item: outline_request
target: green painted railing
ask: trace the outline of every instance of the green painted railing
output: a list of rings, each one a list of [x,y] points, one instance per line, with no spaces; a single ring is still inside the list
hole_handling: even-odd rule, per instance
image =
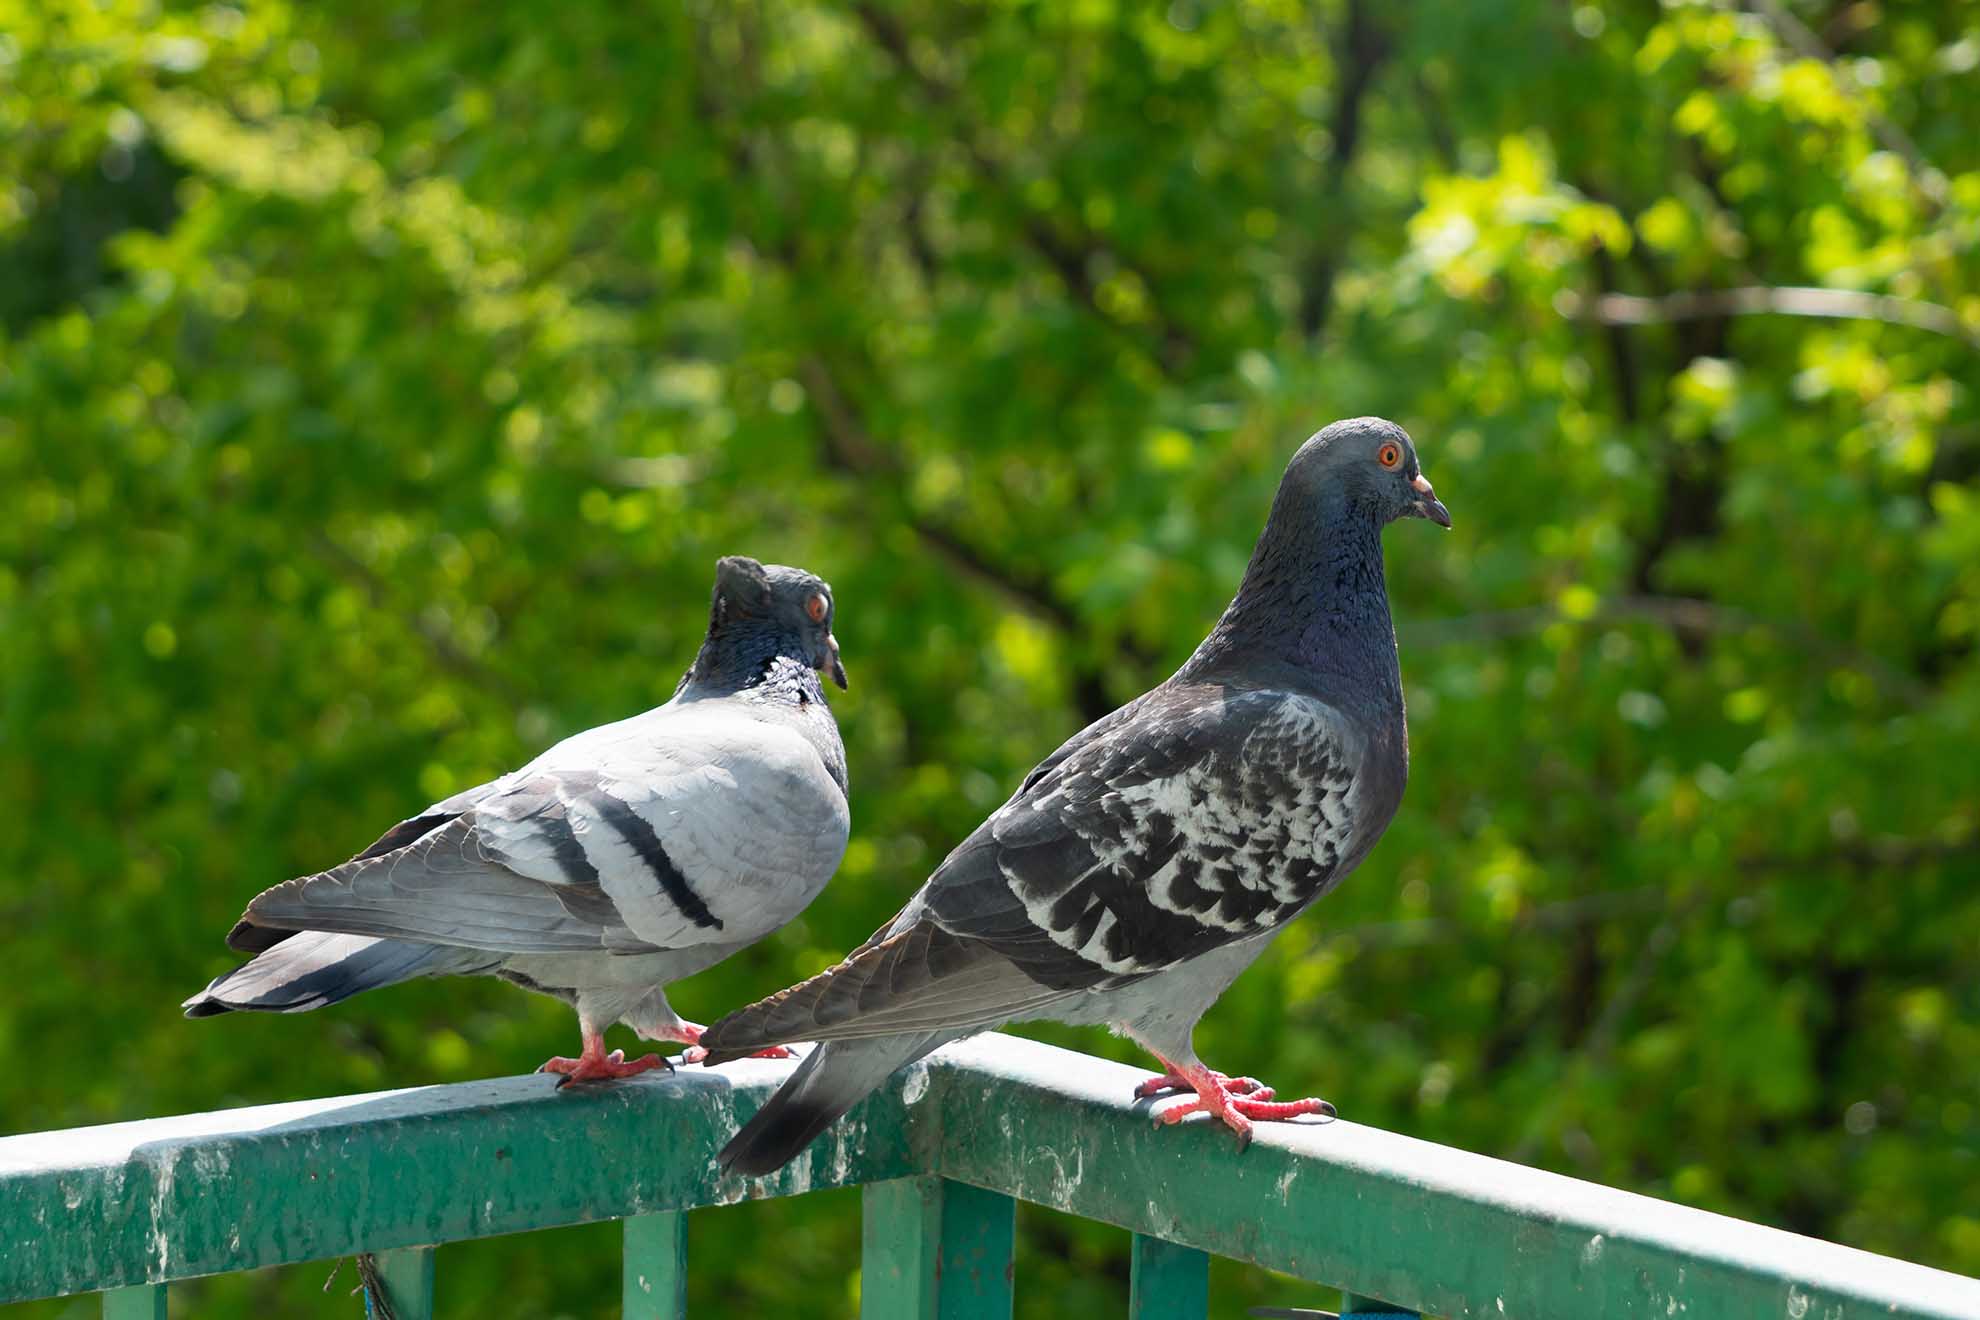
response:
[[[682,1314],[687,1212],[699,1207],[865,1184],[862,1310],[867,1317],[1009,1317],[1013,1298],[1014,1204],[1020,1199],[1117,1225],[1133,1233],[1130,1314],[1140,1320],[1205,1316],[1209,1253],[1238,1258],[1384,1303],[1349,1301],[1349,1311],[1575,1320],[1615,1317],[1980,1318],[1978,1281],[1346,1123],[1264,1125],[1242,1154],[1220,1129],[1156,1130],[1130,1093],[1142,1072],[1034,1043],[993,1035],[953,1046],[898,1077],[781,1174],[753,1182],[716,1174],[713,1155],[790,1067],[757,1061],[557,1094],[543,1077],[527,1077],[271,1106],[0,1139],[0,1302],[101,1290],[107,1320],[163,1320],[168,1283],[197,1276],[370,1252],[398,1320],[423,1320],[433,1312],[434,1244],[606,1219],[624,1220],[624,1315],[649,1320]]]

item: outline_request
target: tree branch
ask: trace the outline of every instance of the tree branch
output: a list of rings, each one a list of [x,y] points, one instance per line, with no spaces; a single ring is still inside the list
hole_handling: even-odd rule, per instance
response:
[[[1335,51],[1336,87],[1331,116],[1332,149],[1328,162],[1321,206],[1329,215],[1339,211],[1347,177],[1361,141],[1362,112],[1366,97],[1390,51],[1390,43],[1375,22],[1367,0],[1348,0],[1344,31]],[[1340,266],[1343,237],[1339,224],[1322,225],[1322,239],[1310,257],[1301,286],[1299,324],[1308,338],[1319,334],[1331,314],[1333,290]]]
[[[389,586],[370,566],[324,532],[318,531],[309,534],[308,543],[316,555],[343,577],[358,587],[376,611],[398,615],[406,629],[419,637],[442,668],[479,687],[497,694],[513,704],[521,705],[524,697],[508,680],[462,651],[445,629],[417,615],[409,615],[393,608]]]
[[[1980,350],[1980,329],[1965,324],[1953,309],[1927,301],[1848,290],[1800,286],[1753,286],[1729,289],[1686,291],[1655,298],[1606,292],[1590,302],[1568,291],[1560,295],[1556,305],[1563,315],[1610,326],[1659,324],[1756,314],[1769,314],[1830,319],[1862,319],[1906,326],[1957,339]]]
[[[1780,39],[1806,58],[1823,63],[1842,88],[1860,105],[1866,122],[1879,143],[1908,162],[1912,184],[1931,205],[1935,214],[1946,206],[1949,197],[1945,175],[1929,161],[1902,127],[1878,110],[1848,68],[1838,61],[1821,39],[1778,0],[1748,0],[1751,10],[1762,17]]]
[[[1074,606],[1060,597],[1047,577],[996,562],[950,525],[915,512],[899,485],[900,466],[896,458],[874,439],[826,364],[816,356],[805,359],[799,367],[821,422],[829,464],[850,475],[885,478],[898,518],[926,545],[959,572],[995,590],[1018,607],[1074,640],[1087,636],[1086,623]],[[1068,665],[1073,699],[1083,718],[1089,723],[1110,713],[1117,704],[1107,689],[1104,666],[1075,654]],[[1145,671],[1158,658],[1129,636],[1115,641],[1113,652]]]
[[[1458,173],[1461,164],[1458,141],[1438,92],[1431,84],[1420,68],[1411,72],[1411,84],[1428,139],[1446,173]]]
[[[1778,854],[1758,854],[1740,861],[1741,869],[1803,872],[1825,865],[1842,864],[1859,871],[1909,868],[1938,862],[1964,859],[1980,855],[1980,837],[1955,840],[1885,837],[1835,844],[1816,857],[1801,857]]]
[[[802,358],[797,367],[820,425],[827,465],[845,474],[864,478],[885,497],[895,517],[952,568],[994,590],[1032,616],[1073,638],[1085,638],[1088,628],[1077,610],[1057,593],[1046,576],[1001,563],[954,526],[917,512],[903,488],[903,470],[899,458],[874,436],[826,361],[815,353]],[[1079,710],[1090,723],[1115,708],[1106,688],[1103,668],[1075,656],[1071,669],[1072,693]],[[745,132],[716,134],[737,180],[768,183],[770,171]],[[787,229],[778,243],[757,249],[795,278],[803,275],[804,255]],[[730,123],[730,115],[705,79],[695,92],[704,121],[716,127]],[[1128,661],[1146,668],[1157,658],[1128,638],[1114,649]]]
[[[915,535],[959,571],[996,590],[1025,611],[1060,630],[1077,634],[1084,628],[1077,612],[1055,594],[1044,578],[993,561],[952,528],[915,512],[902,496],[898,515]],[[822,430],[831,464],[850,475],[899,477],[899,461],[875,441],[822,360],[812,356],[800,363],[800,371],[822,423]]]
[[[1514,932],[1568,930],[1609,917],[1661,911],[1668,901],[1668,891],[1662,885],[1645,885],[1534,906],[1513,916],[1507,925]],[[1327,932],[1327,941],[1351,941],[1361,949],[1423,946],[1448,942],[1466,934],[1471,928],[1455,918],[1428,917],[1344,926]]]
[[[1863,669],[1911,705],[1921,704],[1933,695],[1925,684],[1871,653],[1841,642],[1797,622],[1765,618],[1737,608],[1687,597],[1627,595],[1604,601],[1593,616],[1581,622],[1596,624],[1631,619],[1648,620],[1694,634],[1733,634],[1756,631],[1769,633],[1835,664]],[[1399,625],[1398,631],[1407,646],[1434,647],[1525,635],[1569,619],[1552,606],[1536,606]]]
[[[1133,258],[1112,249],[1076,223],[1072,236],[1066,236],[1050,218],[1026,206],[1003,165],[988,152],[974,126],[957,115],[953,124],[955,137],[979,178],[989,187],[1006,197],[1018,211],[1022,237],[1087,311],[1112,329],[1125,332],[1134,329],[1102,308],[1090,271],[1094,261],[1104,253],[1137,277],[1147,294],[1160,341],[1153,360],[1169,375],[1183,368],[1195,352],[1194,336],[1160,306],[1156,281]],[[908,35],[894,14],[869,1],[855,5],[853,10],[873,41],[934,106],[953,109],[958,99],[953,88],[914,58]]]
[[[1738,859],[1735,865],[1740,872],[1803,875],[1825,866],[1842,865],[1856,871],[1895,870],[1980,856],[1980,838],[1953,840],[1890,837],[1833,846],[1816,855],[1755,854]],[[1521,934],[1570,930],[1612,918],[1672,913],[1673,897],[1667,885],[1651,884],[1600,892],[1533,906],[1517,913],[1505,924],[1504,931]],[[1454,942],[1467,937],[1500,939],[1498,934],[1449,917],[1428,917],[1344,925],[1326,933],[1326,942],[1351,942],[1360,950],[1422,947]],[[1739,897],[1737,892],[1714,897]]]
[[[1634,426],[1640,421],[1642,410],[1639,366],[1630,334],[1622,324],[1610,322],[1604,337],[1609,351],[1619,413],[1625,425]],[[1616,283],[1614,262],[1606,247],[1598,243],[1592,247],[1592,260],[1598,278],[1604,288],[1614,289]]]

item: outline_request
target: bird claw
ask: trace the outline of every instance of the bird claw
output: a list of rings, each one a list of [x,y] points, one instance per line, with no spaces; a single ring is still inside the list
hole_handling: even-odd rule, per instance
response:
[[[1165,1091],[1196,1090],[1190,1080],[1179,1073],[1173,1071],[1162,1075],[1148,1078],[1137,1086],[1134,1093],[1135,1099],[1149,1099]],[[1270,1094],[1270,1088],[1266,1088],[1256,1079],[1242,1076],[1234,1077],[1213,1070],[1207,1075],[1221,1084],[1224,1091],[1234,1095],[1255,1095],[1262,1091],[1266,1095]]]
[[[1165,1090],[1191,1090],[1195,1095],[1156,1111],[1153,1120],[1157,1126],[1177,1124],[1195,1113],[1212,1114],[1234,1132],[1240,1151],[1250,1143],[1253,1121],[1281,1121],[1313,1113],[1331,1119],[1338,1115],[1332,1104],[1317,1097],[1283,1102],[1275,1100],[1275,1091],[1254,1078],[1230,1076],[1196,1066],[1185,1070],[1172,1065],[1164,1076],[1149,1078],[1136,1088],[1137,1098],[1145,1098]]]
[[[750,1058],[780,1060],[800,1057],[793,1048],[783,1046],[773,1046],[746,1056]],[[702,1064],[709,1052],[706,1048],[697,1044],[683,1051],[679,1057],[681,1062],[689,1064]]]
[[[1282,1121],[1296,1117],[1316,1114],[1330,1119],[1338,1116],[1336,1108],[1329,1101],[1313,1098],[1284,1102],[1273,1101],[1273,1088],[1261,1087],[1249,1094],[1220,1096],[1218,1101],[1207,1101],[1201,1096],[1169,1106],[1157,1112],[1154,1120],[1157,1125],[1173,1125],[1196,1113],[1212,1113],[1235,1133],[1240,1151],[1250,1143],[1253,1121]]]
[[[657,1067],[671,1070],[672,1066],[661,1054],[650,1054],[628,1061],[622,1050],[614,1050],[607,1054],[586,1054],[574,1059],[560,1056],[549,1059],[539,1068],[538,1072],[561,1074],[555,1088],[560,1090],[573,1083],[620,1079],[637,1075]]]

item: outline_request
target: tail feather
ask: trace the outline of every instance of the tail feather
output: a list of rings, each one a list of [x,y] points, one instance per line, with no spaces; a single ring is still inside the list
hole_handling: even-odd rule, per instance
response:
[[[183,1002],[186,1017],[207,1017],[230,1011],[304,1012],[335,1003],[361,992],[421,976],[466,973],[489,969],[497,959],[477,950],[326,932],[302,932],[282,939],[244,965],[215,979],[205,990]]]
[[[722,1167],[755,1176],[771,1173],[791,1160],[832,1123],[897,1069],[951,1040],[1022,1017],[1040,1015],[1070,993],[1035,980],[1003,954],[982,943],[957,936],[928,921],[915,921],[898,930],[884,931],[833,968],[719,1019],[700,1039],[710,1066],[791,1041],[821,1041],[780,1089],[721,1152]]]
[[[1038,982],[1003,955],[981,943],[954,936],[926,921],[867,944],[836,966],[721,1018],[701,1037],[708,1065],[716,1065],[792,1041],[854,1040],[897,1034],[948,1032],[951,1038],[1041,1012],[1070,993]]]
[[[230,931],[226,939],[228,947],[237,952],[253,955],[262,953],[282,942],[291,938],[301,932],[293,929],[278,929],[254,923],[244,916]]]
[[[771,1174],[795,1158],[832,1124],[898,1069],[945,1043],[957,1033],[923,1033],[827,1043],[815,1048],[763,1107],[737,1133],[718,1155],[722,1169],[753,1177]]]

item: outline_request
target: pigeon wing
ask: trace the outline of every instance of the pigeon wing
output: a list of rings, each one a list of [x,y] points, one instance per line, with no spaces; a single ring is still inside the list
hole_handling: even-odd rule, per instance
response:
[[[891,925],[835,968],[717,1023],[706,1038],[712,1061],[790,1039],[839,1039],[912,1031],[980,1027],[1036,1012],[1069,995],[1125,985],[1283,923],[1314,899],[1356,858],[1354,741],[1334,711],[1311,698],[1275,691],[1196,685],[1158,689],[1059,750],[949,858]]]
[[[243,921],[257,926],[363,935],[514,953],[645,952],[655,948],[633,933],[577,845],[571,827],[569,798],[596,787],[544,774],[517,785],[395,850],[364,855],[335,869],[276,885],[252,900]],[[535,864],[546,857],[557,872]]]
[[[1311,698],[1277,691],[1188,686],[1160,690],[1119,729],[1080,748],[1001,809],[944,866],[919,896],[928,920],[1011,959],[1042,985],[1085,990],[1139,978],[1277,927],[1317,897],[1338,873],[1355,837],[1355,745],[1335,712]]]
[[[351,860],[362,860],[398,850],[457,818],[478,802],[509,787],[517,776],[510,774],[455,794],[398,823]]]
[[[455,820],[477,802],[506,788],[516,776],[511,774],[455,794],[396,824],[375,842],[352,858],[352,862],[363,861],[397,851]],[[297,929],[279,928],[261,924],[244,915],[226,936],[227,947],[241,953],[260,954],[299,933]]]
[[[371,850],[339,868],[275,886],[251,903],[245,921],[258,926],[380,936],[512,953],[598,952],[631,953],[752,940],[790,919],[836,866],[846,841],[846,803],[809,744],[795,734],[741,719],[612,725],[606,738],[582,735],[495,784],[446,822],[392,851]]]

